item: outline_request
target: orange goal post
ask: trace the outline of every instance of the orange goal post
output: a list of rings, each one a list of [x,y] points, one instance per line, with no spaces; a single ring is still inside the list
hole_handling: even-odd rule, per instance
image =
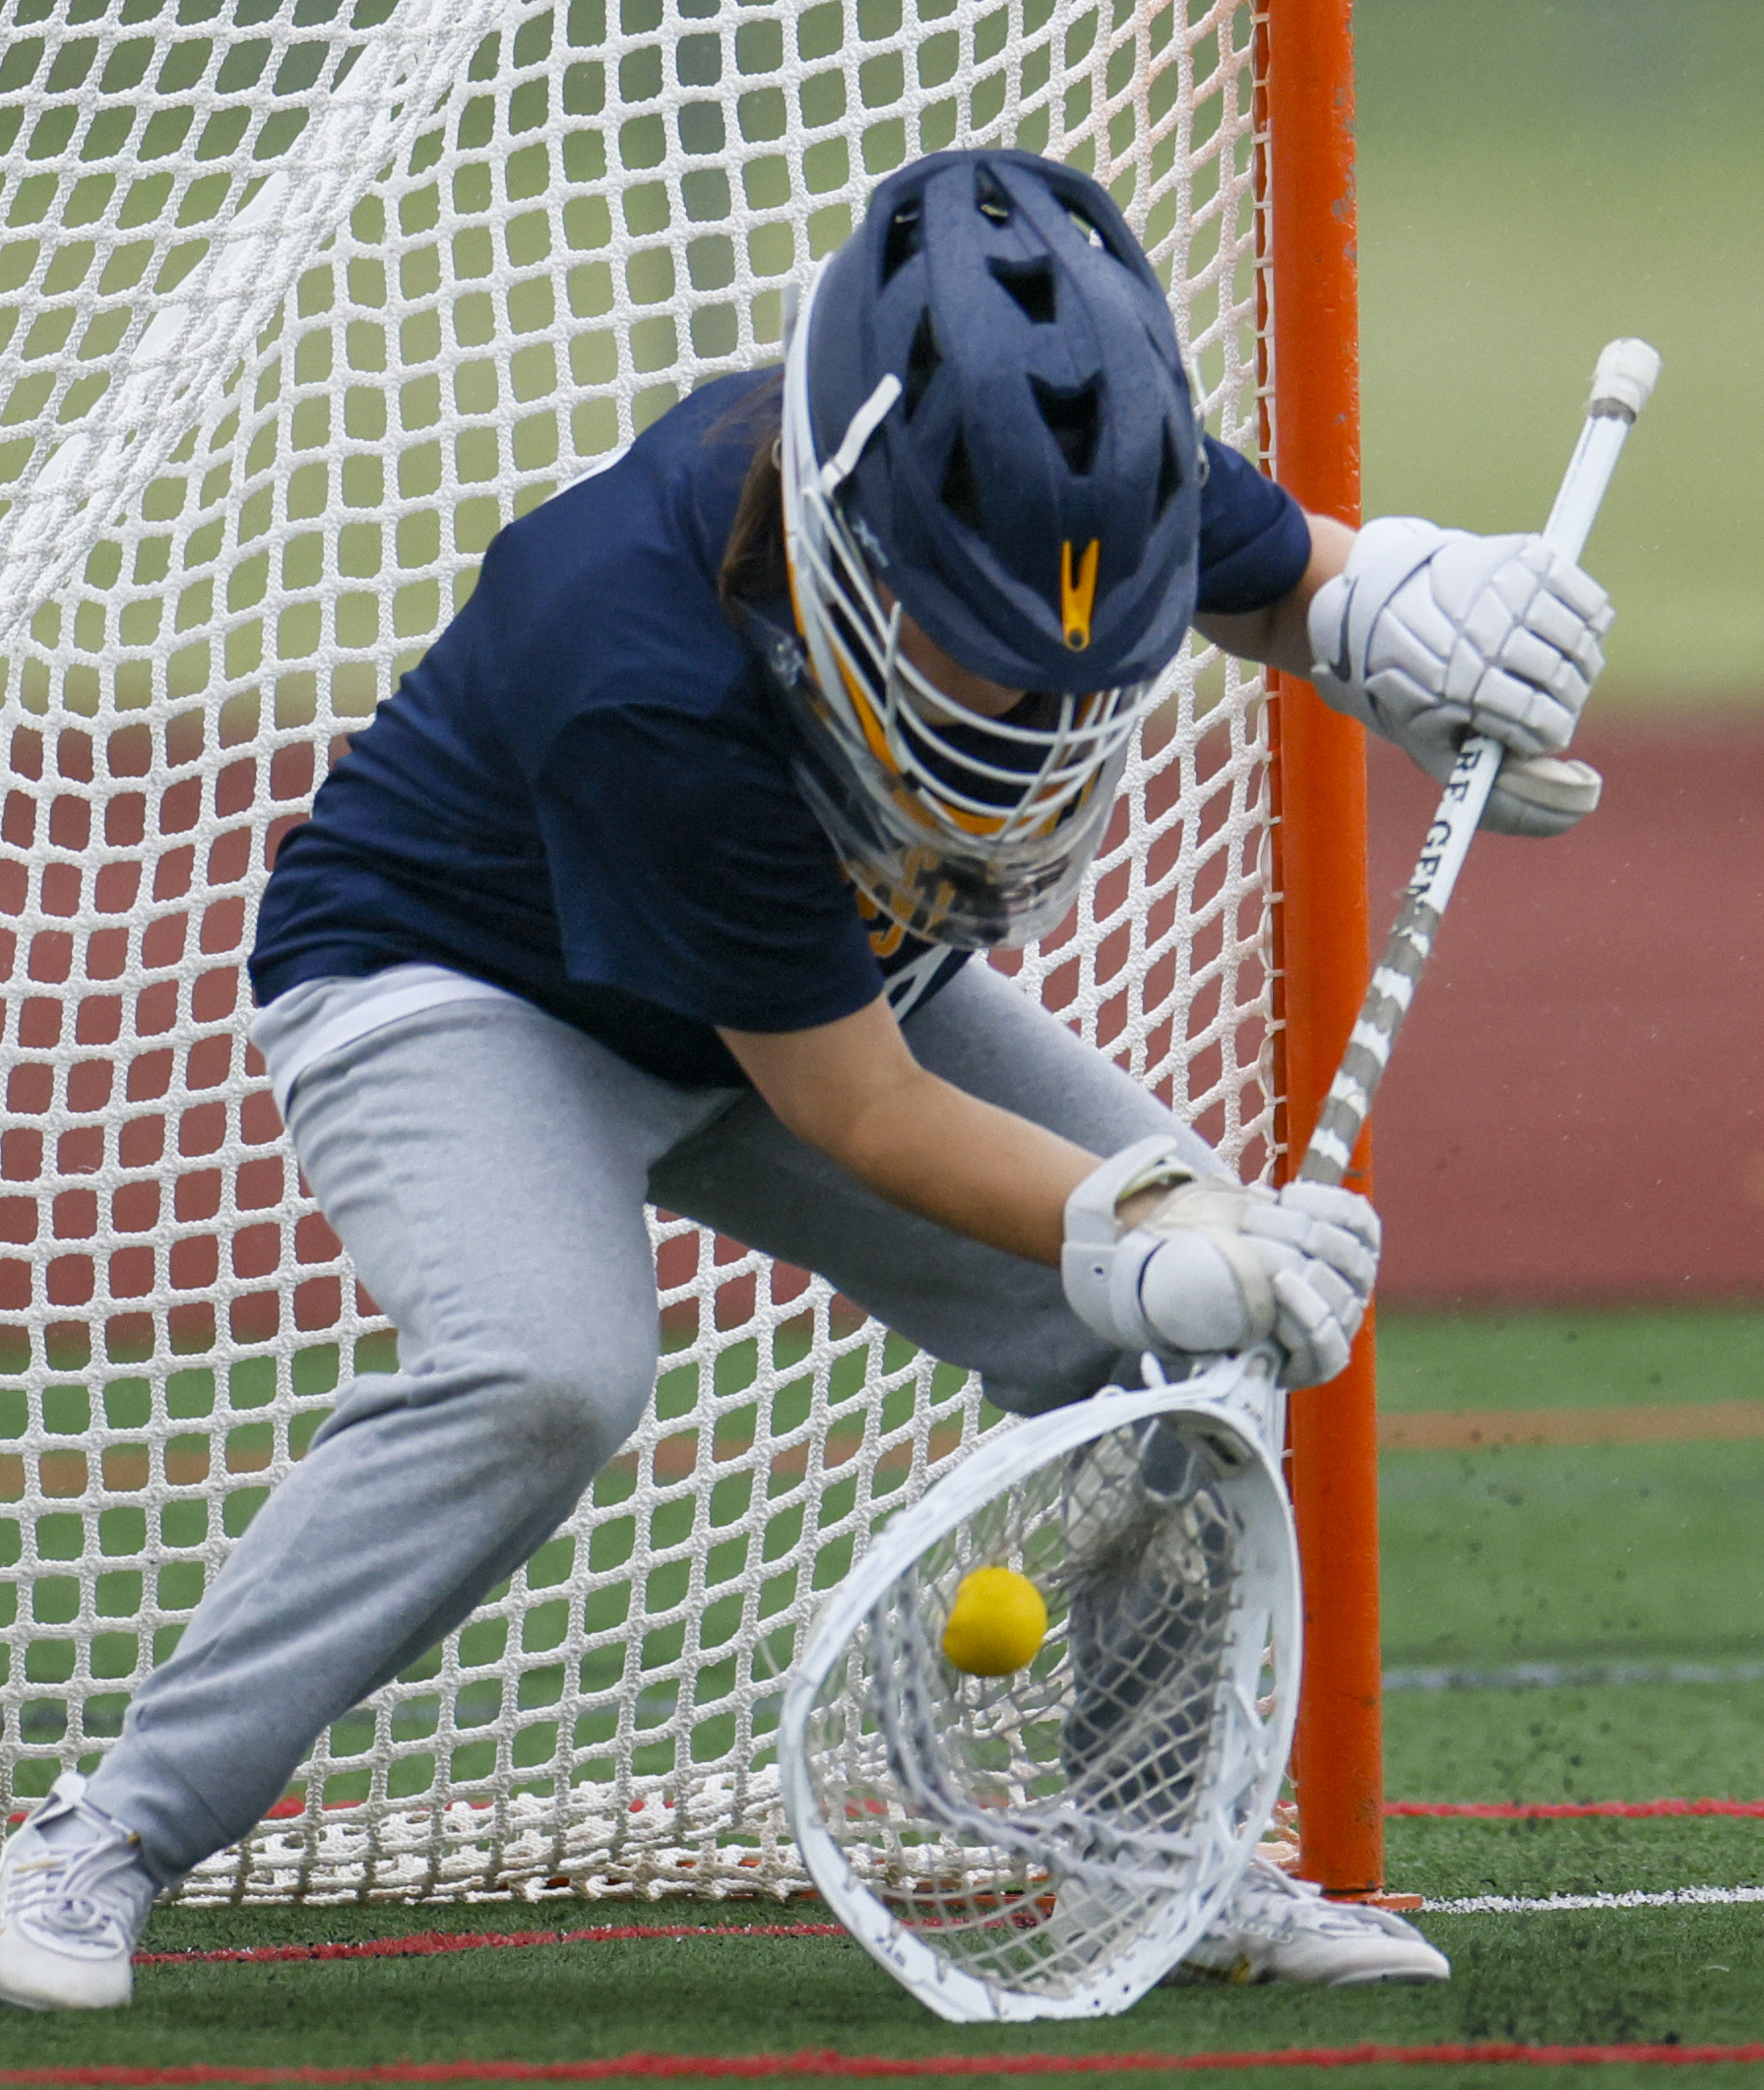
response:
[[[847,234],[877,177],[945,144],[1013,142],[1084,164],[1111,187],[1164,275],[1211,429],[1265,462],[1312,508],[1355,518],[1357,462],[1350,0],[12,0],[0,71],[0,692],[9,775],[0,841],[0,934],[8,951],[0,1179],[0,1763],[13,1808],[112,1744],[129,1695],[167,1650],[267,1490],[300,1454],[346,1374],[392,1363],[392,1335],[304,1190],[245,1032],[244,961],[273,854],[340,748],[465,600],[491,534],[605,458],[705,377],[778,356],[786,289]],[[964,1374],[914,1353],[816,1280],[663,1212],[652,1215],[666,1346],[652,1413],[568,1524],[442,1647],[326,1732],[276,1814],[179,1890],[192,1900],[789,1892],[805,1883],[782,1816],[772,1745],[782,1677],[818,1603],[886,1517],[1002,1423]],[[1004,968],[1199,1126],[1247,1174],[1274,1177],[1301,1147],[1366,982],[1363,752],[1357,728],[1195,643],[1131,762],[1113,828],[1072,918]],[[1374,1437],[1369,1336],[1345,1380],[1292,1402],[1291,1468],[1305,1559],[1307,1659],[1296,1762],[1304,1870],[1343,1894],[1382,1885]]]

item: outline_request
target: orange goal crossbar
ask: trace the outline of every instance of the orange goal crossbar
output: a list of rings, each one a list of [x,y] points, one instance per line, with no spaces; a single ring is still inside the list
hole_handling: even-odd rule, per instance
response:
[[[1357,524],[1360,510],[1352,0],[1265,0],[1257,19],[1258,188],[1263,258],[1261,348],[1266,448],[1281,481],[1309,509]],[[1374,1349],[1369,1315],[1347,1372],[1326,1388],[1298,1394],[1291,1403],[1290,1469],[1303,1574],[1304,1668],[1294,1759],[1303,1874],[1337,1895],[1374,1894],[1384,1885]],[[1276,1059],[1282,1173],[1295,1170],[1358,1010],[1368,977],[1365,753],[1362,728],[1329,711],[1305,682],[1270,675],[1274,803]],[[1363,1135],[1347,1183],[1369,1192],[1369,1146]]]

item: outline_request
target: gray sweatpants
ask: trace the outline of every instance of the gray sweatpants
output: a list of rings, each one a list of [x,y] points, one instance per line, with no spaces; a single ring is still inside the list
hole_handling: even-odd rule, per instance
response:
[[[288,1113],[293,1143],[315,1196],[400,1336],[400,1369],[351,1381],[300,1464],[264,1505],[199,1608],[176,1650],[134,1698],[120,1742],[91,1781],[92,1802],[140,1833],[150,1869],[167,1885],[212,1852],[245,1835],[280,1796],[316,1734],[431,1647],[550,1535],[637,1423],[656,1379],[660,1337],[645,1198],[827,1277],[850,1298],[934,1356],[979,1370],[998,1405],[1031,1413],[1084,1396],[1108,1380],[1117,1359],[1066,1306],[1056,1274],[893,1209],[790,1134],[750,1092],[688,1092],[639,1072],[596,1043],[525,1002],[477,1000],[434,1007],[362,1037],[301,1075]],[[917,1060],[972,1094],[1017,1111],[1102,1155],[1172,1124],[1160,1104],[998,975],[977,961],[905,1026]],[[1221,1165],[1187,1133],[1198,1168]]]

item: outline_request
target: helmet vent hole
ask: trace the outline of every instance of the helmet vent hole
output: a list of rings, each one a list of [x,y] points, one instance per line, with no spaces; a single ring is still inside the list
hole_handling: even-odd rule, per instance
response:
[[[965,438],[959,432],[949,454],[940,489],[940,498],[943,504],[960,523],[977,534],[984,530],[975,474]]]
[[[911,421],[943,359],[937,346],[929,310],[925,309],[921,314],[910,348],[903,394],[903,412],[907,420]]]
[[[914,198],[901,204],[896,210],[889,223],[883,246],[880,285],[885,286],[897,272],[921,249],[923,241],[922,209],[919,199]]]
[[[1131,263],[1121,251],[1111,233],[1100,226],[1094,218],[1080,208],[1067,203],[1066,208],[1068,219],[1090,246],[1109,255],[1114,260],[1130,267]]]
[[[1069,470],[1076,475],[1085,476],[1093,470],[1101,434],[1100,388],[1095,381],[1074,392],[1063,392],[1032,376],[1031,382],[1039,410]]]
[[[994,259],[989,263],[990,273],[1033,324],[1051,325],[1056,319],[1056,292],[1054,272],[1049,262],[1043,260],[1028,264],[1013,264]]]
[[[1013,214],[1009,199],[987,167],[983,163],[976,168],[976,209],[995,226],[1009,224]]]
[[[1179,462],[1167,423],[1162,433],[1162,454],[1159,480],[1156,495],[1156,515],[1161,518],[1182,483]]]

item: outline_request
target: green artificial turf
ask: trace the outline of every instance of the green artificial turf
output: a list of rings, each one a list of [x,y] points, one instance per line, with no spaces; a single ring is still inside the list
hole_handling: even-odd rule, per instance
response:
[[[1680,1908],[1675,1910],[1425,1917],[1426,1929],[1454,1957],[1456,1980],[1440,1988],[1332,1992],[1206,1987],[1157,1991],[1118,2021],[957,2028],[933,2019],[846,1939],[707,1938],[535,1947],[425,1958],[255,1966],[200,1964],[143,1969],[137,2006],[125,2016],[5,2019],[5,2066],[218,2061],[340,2066],[405,2058],[582,2058],[643,2050],[717,2054],[819,2048],[899,2056],[1268,2049],[1377,2042],[1744,2040],[1756,2032],[1755,1998],[1764,1984],[1764,1930],[1753,1909]],[[157,1919],[149,1943],[163,1951],[236,1940],[243,1932],[238,1915],[169,1911]],[[410,1924],[406,1911],[339,1911],[321,1928],[336,1935],[396,1934]],[[535,1911],[498,1908],[455,1913],[448,1925],[532,1924]],[[703,1908],[660,1905],[651,1918],[704,1921]],[[296,1925],[259,1917],[255,1934],[291,1934]],[[543,1918],[569,1920],[554,1903]]]
[[[1380,1466],[1384,1649],[1389,1665],[1483,1668],[1546,1661],[1570,1665],[1646,1659],[1735,1663],[1764,1658],[1764,1439],[1386,1453]],[[1379,1329],[1379,1399],[1386,1412],[1696,1404],[1764,1398],[1764,1309],[1385,1315]],[[1393,1698],[1394,1721],[1411,1717]]]
[[[578,2059],[641,2050],[711,2054],[818,2048],[902,2055],[1241,2050],[1378,2043],[1742,2041],[1764,2029],[1764,1908],[1685,1906],[1606,1911],[1423,1916],[1423,1926],[1454,1958],[1456,1978],[1445,1990],[1345,1992],[1205,1989],[1158,1992],[1118,2021],[981,2030],[941,2025],[845,1940],[722,1938],[548,1946],[388,1961],[149,1967],[131,2014],[95,2019],[0,2018],[0,2066],[210,2062],[339,2066],[404,2058]],[[1386,1657],[1393,1665],[1489,1667],[1527,1660],[1764,1659],[1756,1507],[1764,1478],[1764,1443],[1386,1455],[1384,1466]],[[1387,1701],[1387,1791],[1402,1798],[1491,1802],[1764,1796],[1764,1681],[1394,1691]],[[1380,1333],[1384,1400],[1403,1410],[1748,1398],[1764,1316],[1740,1312],[1388,1316]],[[1388,1824],[1391,1882],[1441,1899],[1751,1885],[1764,1881],[1764,1821],[1721,1818],[1529,1822],[1401,1819]],[[630,1922],[745,1923],[819,1919],[815,1905],[586,1903],[567,1898],[532,1905],[159,1911],[147,1940],[154,1951],[408,1934],[422,1930],[564,1929]],[[1496,2069],[1380,2068],[1377,2085],[1479,2083]],[[1656,2076],[1626,2063],[1599,2070],[1601,2086]],[[1570,2075],[1527,2068],[1527,2085]]]
[[[218,2061],[340,2066],[406,2058],[578,2059],[636,2051],[721,2054],[818,2048],[898,2056],[1246,2050],[1379,2043],[1742,2041],[1757,2036],[1764,1972],[1764,1910],[1745,1906],[1421,1916],[1422,1928],[1454,1958],[1455,1980],[1445,1989],[1331,1992],[1194,1988],[1154,1993],[1120,2020],[1003,2028],[949,2027],[929,2016],[846,1940],[724,1938],[546,1946],[391,1961],[149,1967],[141,1973],[139,2005],[123,2019],[4,2019],[4,2066]],[[1743,1753],[1763,1693],[1639,1686],[1591,1691],[1467,1691],[1407,1694],[1392,1702],[1392,1789],[1435,1797],[1559,1797],[1561,1766],[1577,1756],[1596,1768],[1599,1796],[1654,1793],[1662,1736],[1670,1736],[1671,1766]],[[1764,1824],[1749,1820],[1391,1821],[1388,1843],[1392,1883],[1439,1898],[1628,1891],[1757,1882],[1764,1873]],[[156,1952],[397,1936],[419,1931],[565,1930],[604,1924],[822,1922],[816,1903],[593,1903],[553,1900],[421,1909],[398,1907],[158,1911],[146,1942]],[[1369,2083],[1456,2085],[1495,2079],[1498,2070],[1428,2067],[1379,2069]],[[1475,1778],[1474,1767],[1530,1748],[1517,1777]],[[1599,2085],[1654,2079],[1654,2070],[1602,2065]],[[1567,2071],[1526,2069],[1523,2082],[1575,2080]],[[1706,2070],[1698,2081],[1745,2080],[1739,2070]]]
[[[580,2059],[641,2050],[716,2054],[824,2047],[903,2056],[1277,2049],[1360,2043],[1744,2041],[1764,2026],[1764,1909],[1740,1906],[1422,1917],[1457,1970],[1446,1990],[1347,1992],[1195,1989],[1159,1992],[1118,2021],[981,2030],[941,2025],[845,1940],[725,1938],[548,1946],[388,1961],[148,1967],[132,2013],[94,2019],[0,2018],[0,2066],[216,2063],[340,2066],[411,2058]],[[1693,1443],[1387,1455],[1383,1463],[1386,1658],[1395,1667],[1498,1668],[1515,1662],[1734,1661],[1764,1657],[1764,1544],[1757,1534],[1764,1443]],[[1387,1791],[1403,1798],[1492,1802],[1764,1796],[1764,1681],[1393,1691],[1387,1703]],[[1392,1412],[1750,1399],[1764,1359],[1764,1312],[1733,1311],[1386,1316],[1380,1331],[1381,1398]],[[1533,1822],[1400,1819],[1388,1824],[1391,1882],[1444,1900],[1755,1884],[1764,1879],[1764,1822],[1723,1818]],[[147,1941],[157,1951],[407,1934],[417,1930],[567,1929],[635,1920],[744,1923],[820,1917],[814,1905],[640,1905],[557,1900],[532,1905],[159,1911]],[[1399,2068],[1366,2075],[1381,2086],[1511,2080],[1493,2068]],[[572,1570],[567,1546],[540,1554],[534,1579],[562,1583]],[[1601,2086],[1658,2077],[1627,2063],[1599,2069]],[[739,1388],[755,1360],[730,1354],[724,1391]],[[187,1390],[193,1414],[212,1398],[193,1369]],[[1699,2081],[1741,2080],[1747,2070],[1704,2069]],[[663,1413],[686,1396],[664,1378]],[[1527,2085],[1573,2072],[1526,2069]]]
[[[1764,1800],[1764,1681],[1630,1683],[1545,1688],[1396,1690],[1385,1696],[1385,1791],[1399,1800],[1471,1802],[1638,1802],[1667,1797]],[[1764,1880],[1764,1820],[1742,1831],[1758,1852],[1758,1876]]]
[[[1741,1661],[1764,1651],[1764,1440],[1386,1454],[1382,1469],[1383,1637],[1387,1660],[1396,1665],[1479,1665],[1678,1656]]]

